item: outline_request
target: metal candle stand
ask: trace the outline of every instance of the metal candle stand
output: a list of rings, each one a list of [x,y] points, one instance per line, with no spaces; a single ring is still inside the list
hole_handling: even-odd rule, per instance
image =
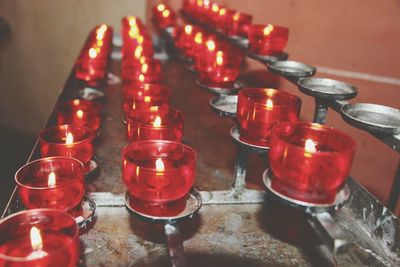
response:
[[[213,87],[208,86],[202,83],[197,79],[196,79],[195,83],[201,88],[213,93],[218,94],[221,96],[227,95],[231,95],[235,94],[241,89],[245,87],[244,83],[239,80],[238,80],[234,83],[233,88],[229,88]]]
[[[127,208],[130,212],[136,216],[141,220],[153,223],[162,223],[164,226],[164,231],[167,239],[168,249],[169,254],[171,261],[171,265],[174,267],[188,266],[186,256],[184,250],[181,234],[179,228],[178,223],[186,219],[191,219],[198,211],[202,205],[202,198],[200,193],[196,190],[192,189],[189,194],[186,200],[186,205],[184,211],[177,215],[169,217],[165,217],[149,215],[139,211],[130,205],[129,193],[125,193],[125,204]]]
[[[315,109],[313,118],[313,122],[321,124],[325,124],[329,103],[338,100],[347,100],[353,98],[357,95],[357,90],[353,85],[335,80],[324,78],[309,78],[316,73],[316,68],[296,61],[283,61],[274,63],[268,65],[268,70],[285,78],[289,81],[297,85],[301,92],[307,95],[314,97],[315,101]]]
[[[263,182],[267,192],[276,199],[285,204],[301,210],[310,215],[310,219],[308,221],[313,229],[315,229],[318,234],[329,248],[333,255],[344,252],[348,246],[348,242],[345,234],[340,227],[337,226],[330,212],[337,210],[348,200],[351,194],[349,187],[345,184],[343,188],[337,193],[334,203],[328,204],[320,204],[310,203],[294,199],[284,195],[276,191],[272,188],[272,173],[270,169],[267,169],[263,174]]]

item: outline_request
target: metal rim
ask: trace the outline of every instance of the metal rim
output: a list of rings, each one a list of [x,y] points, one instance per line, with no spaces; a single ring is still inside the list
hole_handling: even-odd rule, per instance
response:
[[[303,78],[312,76],[316,73],[316,69],[314,66],[308,65],[304,63],[296,61],[278,61],[272,63],[268,65],[268,70],[272,73],[278,74],[290,78]]]
[[[298,86],[300,90],[305,94],[311,96],[328,100],[347,100],[353,98],[357,95],[357,88],[351,84],[331,79],[325,78],[312,78],[303,78],[298,81]]]
[[[86,194],[85,194],[80,205],[80,207],[82,210],[82,215],[76,217],[74,216],[76,222],[77,222],[78,226],[81,230],[85,230],[91,226],[92,222],[94,222],[95,218],[96,210],[96,204],[94,200],[90,195]]]
[[[221,115],[223,116],[227,116],[232,118],[236,117],[236,111],[237,107],[238,97],[237,95],[225,95],[223,96],[217,96],[210,99],[209,103],[213,110],[217,112]],[[235,112],[233,112],[229,109],[232,107],[232,110],[235,109]],[[221,107],[226,107],[228,106],[229,108],[224,109]]]
[[[347,104],[342,107],[341,112],[343,119],[350,124],[360,129],[380,134],[396,134],[400,133],[400,110],[382,105],[366,103],[354,103],[352,104]],[[357,116],[360,112],[366,116],[361,119]],[[379,118],[376,118],[376,115],[379,115]],[[391,122],[389,124],[384,122]]]
[[[101,91],[97,89],[89,87],[84,87],[84,88],[78,91],[77,93],[77,97],[82,99],[91,101],[104,98],[105,94]]]
[[[270,148],[271,147],[261,146],[257,145],[242,141],[241,139],[240,141],[240,134],[239,127],[237,126],[235,126],[231,128],[230,133],[235,142],[251,150],[258,153],[266,153]]]
[[[87,164],[85,167],[85,176],[89,175],[96,171],[99,167],[99,166],[96,159],[94,158],[92,158]],[[87,165],[87,170],[86,168]]]
[[[241,81],[236,81],[233,88],[224,88],[214,87],[210,87],[202,83],[197,79],[196,79],[195,83],[200,87],[214,93],[221,95],[231,95],[236,93],[245,86],[244,85]]]
[[[274,55],[262,55],[256,54],[250,51],[247,51],[247,55],[251,58],[262,62],[265,63],[270,64],[279,61],[283,61],[287,59],[289,55],[285,52],[282,52],[278,54]]]
[[[175,223],[183,220],[192,218],[199,210],[202,205],[202,199],[200,193],[196,189],[192,188],[187,197],[185,210],[179,214],[175,216],[169,217],[162,217],[150,215],[140,212],[131,207],[129,203],[129,194],[130,193],[126,192],[125,197],[125,204],[128,210],[136,216],[141,219],[147,221],[155,223]]]
[[[334,203],[324,204],[311,203],[291,198],[280,193],[273,189],[272,186],[271,173],[272,173],[271,169],[266,169],[263,174],[263,183],[267,191],[271,193],[279,200],[285,204],[289,205],[296,208],[303,210],[307,213],[315,213],[327,211],[335,210],[343,206],[346,201],[350,198],[351,192],[349,187],[346,183],[344,186],[338,193],[336,196]]]

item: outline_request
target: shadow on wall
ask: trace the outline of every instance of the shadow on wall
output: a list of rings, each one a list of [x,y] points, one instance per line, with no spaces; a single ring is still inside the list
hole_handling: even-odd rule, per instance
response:
[[[0,211],[4,210],[5,207],[15,185],[14,178],[14,174],[27,160],[36,140],[36,136],[34,135],[26,134],[1,127],[0,128],[0,146],[2,150],[0,154],[0,175],[1,179],[0,184]]]

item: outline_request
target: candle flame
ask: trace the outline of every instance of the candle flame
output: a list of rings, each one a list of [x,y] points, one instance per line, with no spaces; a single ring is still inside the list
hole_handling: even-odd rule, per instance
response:
[[[212,11],[216,13],[216,12],[220,11],[218,10],[220,9],[218,4],[216,3],[212,3],[212,8],[211,6]]]
[[[105,24],[101,24],[99,28],[98,27],[98,32],[105,32],[107,30],[108,26]]]
[[[141,56],[139,60],[140,64],[144,64],[146,62],[146,58],[143,56]]]
[[[154,121],[153,124],[154,127],[158,127],[157,128],[161,126],[161,121],[162,123],[160,116],[157,116]]]
[[[136,25],[136,17],[134,16],[129,16],[127,17],[128,19],[128,24],[131,26]]]
[[[82,119],[83,115],[83,111],[80,109],[78,110],[77,110],[76,114],[79,119]]]
[[[74,138],[71,132],[68,132],[66,135],[66,142],[65,140],[66,145],[69,145],[73,143],[74,142]]]
[[[134,55],[136,59],[140,59],[143,51],[143,47],[140,45],[141,46],[137,46],[134,52]]]
[[[206,43],[206,45],[209,51],[214,51],[216,47],[215,42],[212,40],[208,40]]]
[[[226,14],[226,8],[221,8],[219,11],[219,15],[222,16]]]
[[[192,33],[193,27],[192,25],[186,25],[184,28],[185,33],[188,35],[190,35]]]
[[[216,60],[217,65],[219,65],[219,66],[223,65],[224,60],[223,57],[223,52],[221,51],[219,51],[215,54],[217,55]]]
[[[145,78],[143,74],[140,74],[138,78],[140,82],[144,82],[145,80]]]
[[[139,34],[139,30],[137,26],[135,25],[131,27],[129,31],[129,33],[128,33],[131,38],[136,38]]]
[[[88,53],[90,58],[94,59],[95,58],[97,57],[97,52],[95,48],[90,48]]]
[[[267,109],[271,109],[273,106],[273,101],[271,99],[267,99],[266,103]]]
[[[311,139],[306,139],[305,143],[305,147],[304,147],[306,152],[309,153],[314,153],[318,150],[316,148],[316,143]]]
[[[165,18],[166,18],[170,15],[170,11],[169,10],[165,10],[162,12],[162,16]]]
[[[144,40],[144,36],[142,35],[138,35],[137,38],[136,38],[139,44],[143,44]]]
[[[48,176],[48,187],[54,187],[56,184],[56,176],[54,172],[50,172],[50,174]]]
[[[147,73],[148,69],[148,64],[144,63],[146,64],[142,64],[141,69],[142,73]]]
[[[40,231],[37,227],[33,226],[30,230],[30,235],[31,245],[33,250],[41,250],[43,247],[43,243]]]
[[[234,22],[235,21],[238,21],[240,17],[240,13],[238,12],[236,12],[233,17]]]
[[[263,33],[266,37],[267,36],[272,32],[274,28],[273,25],[269,24],[263,29]]]
[[[164,164],[161,158],[158,158],[155,163],[156,165],[156,171],[158,172],[162,172],[166,169],[165,168]]]
[[[195,36],[194,40],[197,44],[201,44],[202,42],[202,32],[197,32]]]
[[[164,4],[160,4],[157,6],[157,10],[161,12],[165,10],[166,6]]]

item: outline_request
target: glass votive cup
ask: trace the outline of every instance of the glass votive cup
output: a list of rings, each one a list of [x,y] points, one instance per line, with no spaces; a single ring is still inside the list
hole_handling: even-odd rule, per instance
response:
[[[250,47],[250,52],[261,55],[271,55],[276,54],[282,52],[286,45],[288,40],[289,29],[286,27],[274,25],[268,24],[270,25],[253,25],[249,26],[248,32],[248,36]]]
[[[154,5],[152,10],[153,14],[152,18],[153,22],[156,26],[157,27],[163,29],[167,28],[167,27],[175,25],[176,21],[176,15],[174,11],[168,6],[164,4],[156,4],[158,5]]]
[[[129,194],[132,201],[130,202],[136,209],[148,214],[159,216],[172,216],[178,214],[185,208],[186,196],[194,184],[197,153],[190,147],[181,143],[173,141],[157,140],[148,140],[131,143],[123,149],[122,156],[122,173],[124,182],[128,189]]]
[[[235,10],[227,10],[227,15],[225,19],[226,22],[224,27],[223,30],[227,35],[232,36],[247,36],[247,32],[246,29],[251,25],[252,19],[252,15],[245,13],[239,12]]]
[[[28,266],[49,266],[70,267],[77,266],[80,253],[79,229],[73,217],[59,210],[49,209],[34,209],[19,212],[7,217],[0,222],[0,266],[7,266],[19,267]]]
[[[171,93],[171,89],[167,87],[160,84],[140,84],[132,83],[127,85],[123,86],[123,106],[124,112],[128,115],[133,111],[137,109],[142,109],[149,108],[153,106],[159,106],[163,104],[169,105],[169,101]]]
[[[57,124],[60,125],[67,124],[81,126],[85,126],[92,129],[95,134],[98,133],[100,126],[100,112],[101,108],[99,103],[92,101],[80,99],[73,99],[73,100],[62,102],[57,105],[55,109]]]
[[[106,72],[105,68],[98,68],[94,66],[90,65],[91,66],[84,67],[80,64],[76,64],[74,68],[75,72],[75,75],[78,80],[86,81],[87,82],[95,82],[104,79],[106,75]]]
[[[153,109],[137,110],[126,117],[126,128],[127,138],[129,142],[134,142],[142,140],[169,140],[181,142],[183,134],[183,119],[181,113],[177,110],[166,106],[160,106],[161,108]]]
[[[68,157],[46,157],[30,162],[19,169],[15,175],[15,179],[22,202],[27,209],[44,208],[49,208],[69,211],[78,206],[81,202],[85,191],[84,178],[84,167],[82,163],[76,159]]]
[[[203,84],[209,87],[226,88],[233,88],[236,81],[239,76],[241,68],[242,61],[242,57],[239,55],[235,56],[225,52],[218,51],[208,56],[198,57],[196,70],[197,69],[199,73],[199,81]]]
[[[89,162],[93,156],[93,131],[88,127],[72,125],[59,125],[43,129],[39,135],[39,140],[40,152],[42,157],[57,156],[63,156],[75,158],[82,162],[85,166],[85,169],[89,167]]]
[[[294,122],[298,121],[302,102],[300,98],[287,92],[279,90],[267,88],[248,88],[241,90],[238,94],[238,99],[237,118],[240,128],[240,140],[253,144],[263,146],[269,146],[270,142],[270,132],[272,127],[281,122]]]
[[[273,173],[272,188],[282,194],[291,198],[309,203],[330,204],[334,202],[336,195],[345,182],[351,166],[356,147],[356,143],[350,136],[336,129],[318,124],[303,122],[295,123],[283,123],[279,124],[272,129],[271,138],[271,149],[269,153],[269,161]]]
[[[137,61],[135,60],[131,60],[130,63],[124,63],[122,69],[122,76],[124,80],[130,80],[132,76],[134,80],[135,79],[141,75],[145,76],[146,77],[161,76],[162,78],[162,65],[160,60],[147,58],[142,60]]]

